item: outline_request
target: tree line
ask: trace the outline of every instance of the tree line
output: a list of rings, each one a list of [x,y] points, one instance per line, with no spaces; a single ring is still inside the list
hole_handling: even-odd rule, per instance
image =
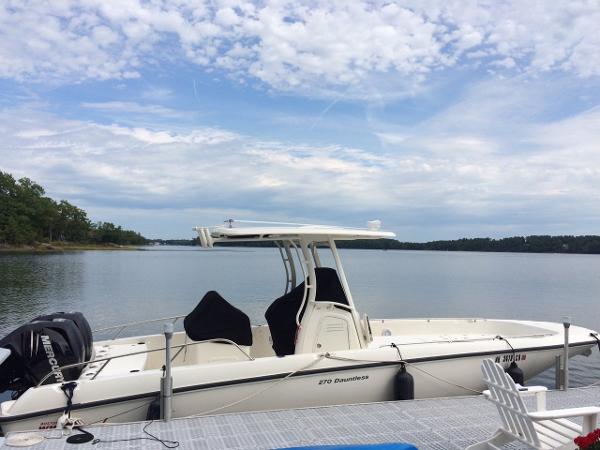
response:
[[[51,198],[46,196],[43,187],[28,178],[15,179],[11,174],[0,171],[0,243],[12,245],[32,244],[38,242],[51,242],[56,241],[78,243],[111,244],[126,245],[141,245],[146,243],[146,239],[140,234],[134,231],[126,230],[109,222],[102,222],[92,223],[84,210],[64,200],[57,202]]]
[[[520,236],[497,239],[487,238],[464,238],[456,240],[441,240],[422,243],[404,242],[393,239],[386,239],[339,241],[335,242],[338,248],[355,249],[404,250],[468,251],[491,252],[556,253],[600,254],[600,236],[592,235],[577,236],[565,235],[561,236],[533,235],[524,237]],[[252,242],[217,242],[214,246],[249,247],[275,247],[275,243],[268,241],[254,241]],[[199,238],[190,239],[166,240],[157,239],[152,241],[162,245],[200,245]]]
[[[344,241],[337,242],[339,248],[351,248],[395,250],[422,250],[455,251],[504,252],[553,253],[600,254],[600,236],[592,235],[577,236],[567,235],[556,236],[542,235],[533,235],[529,236],[517,236],[498,239],[486,238],[464,238],[456,240],[441,240],[422,243],[402,242],[391,239]]]

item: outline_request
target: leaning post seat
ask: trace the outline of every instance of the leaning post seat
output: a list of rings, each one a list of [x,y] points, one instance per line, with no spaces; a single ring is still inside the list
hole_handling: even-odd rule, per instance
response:
[[[305,281],[303,282],[286,294],[274,300],[265,313],[271,336],[273,350],[277,356],[283,356],[295,353],[296,321],[296,315],[301,306],[304,292]]]
[[[317,281],[317,289],[315,301],[325,301],[338,303],[346,305],[349,305],[347,298],[345,294],[337,273],[335,269],[326,267],[315,268],[315,273]]]
[[[265,317],[269,326],[273,344],[273,348],[277,356],[283,356],[295,353],[295,344],[297,327],[296,322],[296,315],[302,304],[305,282],[302,282],[286,294],[274,300],[265,313]],[[326,267],[315,268],[315,273],[317,284],[315,301],[326,301],[349,305],[347,298],[335,269]],[[300,314],[301,321],[306,304]]]
[[[252,332],[249,318],[246,314],[229,303],[215,291],[209,291],[204,296],[193,311],[184,318],[184,328],[188,337],[195,341],[200,341],[212,339],[227,339],[232,341],[241,346],[252,346]]]

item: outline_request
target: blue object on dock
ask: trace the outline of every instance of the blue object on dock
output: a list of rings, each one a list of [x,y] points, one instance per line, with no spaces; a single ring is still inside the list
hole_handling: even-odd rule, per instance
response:
[[[380,444],[358,444],[336,445],[323,445],[300,447],[294,447],[286,448],[286,450],[371,450],[375,449],[380,450],[418,450],[417,447],[410,444],[398,443],[382,443]]]

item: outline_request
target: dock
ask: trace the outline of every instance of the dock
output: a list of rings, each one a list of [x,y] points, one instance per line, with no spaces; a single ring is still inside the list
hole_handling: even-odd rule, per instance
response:
[[[315,445],[366,444],[397,442],[411,443],[421,450],[463,450],[466,446],[490,437],[500,425],[500,420],[495,406],[481,396],[467,396],[429,399],[361,404],[256,412],[236,413],[175,419],[167,422],[161,421],[103,425],[84,428],[95,436],[101,442],[78,445],[67,444],[65,438],[47,439],[31,448],[38,450],[87,449],[165,449],[160,442],[141,438],[149,438],[143,432],[143,428],[163,440],[177,441],[180,449],[267,449]],[[547,409],[554,409],[593,405],[600,406],[600,386],[595,387],[573,388],[566,391],[548,391]],[[40,431],[49,437],[57,437],[58,431]],[[510,449],[529,448],[511,444]],[[2,450],[15,448],[3,445]],[[534,410],[532,399],[528,408]]]

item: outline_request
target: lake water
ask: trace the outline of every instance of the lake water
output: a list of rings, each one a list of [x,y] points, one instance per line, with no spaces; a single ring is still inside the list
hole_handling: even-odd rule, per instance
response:
[[[0,255],[0,337],[5,335],[20,324],[41,313],[70,310],[83,311],[93,328],[133,321],[185,314],[191,311],[207,290],[215,290],[249,315],[253,323],[264,323],[264,312],[270,303],[284,291],[285,277],[279,254],[275,249],[217,249],[207,250],[191,247],[153,247],[143,251],[93,251],[59,254],[29,255]],[[357,309],[373,318],[434,317],[479,317],[560,321],[565,316],[571,316],[574,323],[594,329],[600,329],[600,255],[586,255],[361,250],[340,250]],[[600,379],[600,358],[596,350],[591,358],[577,357],[571,360],[571,385],[588,385]],[[554,373],[550,370],[531,382],[554,386]]]

